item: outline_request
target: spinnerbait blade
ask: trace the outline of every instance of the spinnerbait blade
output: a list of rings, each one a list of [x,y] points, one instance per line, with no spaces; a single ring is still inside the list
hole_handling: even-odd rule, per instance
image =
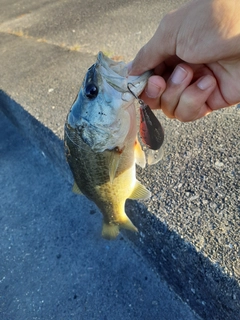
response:
[[[140,128],[139,132],[143,143],[153,150],[158,150],[162,146],[164,139],[164,131],[159,121],[153,112],[148,105],[144,104],[144,106],[140,105]]]
[[[128,83],[127,87],[129,91],[138,101],[140,105],[140,127],[139,132],[143,143],[153,150],[159,150],[162,145],[164,141],[164,131],[159,121],[149,106],[145,104],[143,100],[139,99],[130,88],[129,85],[134,85],[130,83]]]

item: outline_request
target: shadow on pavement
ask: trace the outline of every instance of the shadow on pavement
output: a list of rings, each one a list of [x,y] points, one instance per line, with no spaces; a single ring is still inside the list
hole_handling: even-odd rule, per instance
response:
[[[201,252],[197,252],[194,246],[187,242],[182,238],[173,230],[169,230],[167,226],[160,221],[150,212],[145,207],[142,203],[138,203],[128,200],[128,215],[139,230],[142,230],[139,235],[135,235],[128,233],[124,233],[136,246],[141,253],[151,264],[183,300],[204,319],[239,319],[240,309],[240,288],[238,283],[235,279],[230,277],[222,271],[219,265],[215,265],[205,256]],[[136,219],[136,212],[139,214]]]

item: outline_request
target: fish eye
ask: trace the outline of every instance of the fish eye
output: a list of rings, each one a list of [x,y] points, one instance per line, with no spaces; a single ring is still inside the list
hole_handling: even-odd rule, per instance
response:
[[[85,92],[86,96],[90,99],[92,99],[96,98],[98,94],[98,90],[97,86],[92,83],[89,83],[86,87]]]

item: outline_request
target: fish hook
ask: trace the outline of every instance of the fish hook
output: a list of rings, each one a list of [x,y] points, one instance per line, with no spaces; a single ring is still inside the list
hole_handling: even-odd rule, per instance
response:
[[[146,106],[145,105],[144,101],[139,98],[130,88],[129,85],[133,86],[134,87],[136,86],[134,84],[129,82],[128,84],[127,82],[127,88],[132,95],[136,98],[141,106],[142,107]]]

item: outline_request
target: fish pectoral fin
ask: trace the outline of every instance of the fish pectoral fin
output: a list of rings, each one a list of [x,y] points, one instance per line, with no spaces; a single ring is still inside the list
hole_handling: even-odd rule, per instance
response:
[[[135,141],[134,152],[136,164],[143,168],[145,168],[146,164],[146,159],[144,151],[143,151],[141,146],[137,138],[136,139]]]
[[[102,237],[108,240],[111,240],[116,238],[119,233],[119,226],[116,224],[112,223],[108,223],[104,222],[103,224],[102,231]]]
[[[146,186],[143,186],[137,179],[136,182],[134,189],[132,193],[129,197],[129,199],[135,200],[142,199],[146,200],[147,199],[151,197],[151,192],[144,187]]]
[[[72,192],[77,194],[82,195],[82,193],[75,181],[74,182],[72,189]]]
[[[117,168],[118,168],[120,159],[121,153],[118,152],[114,150],[111,151],[111,152],[109,164],[109,172],[110,182],[113,183],[116,174]]]

